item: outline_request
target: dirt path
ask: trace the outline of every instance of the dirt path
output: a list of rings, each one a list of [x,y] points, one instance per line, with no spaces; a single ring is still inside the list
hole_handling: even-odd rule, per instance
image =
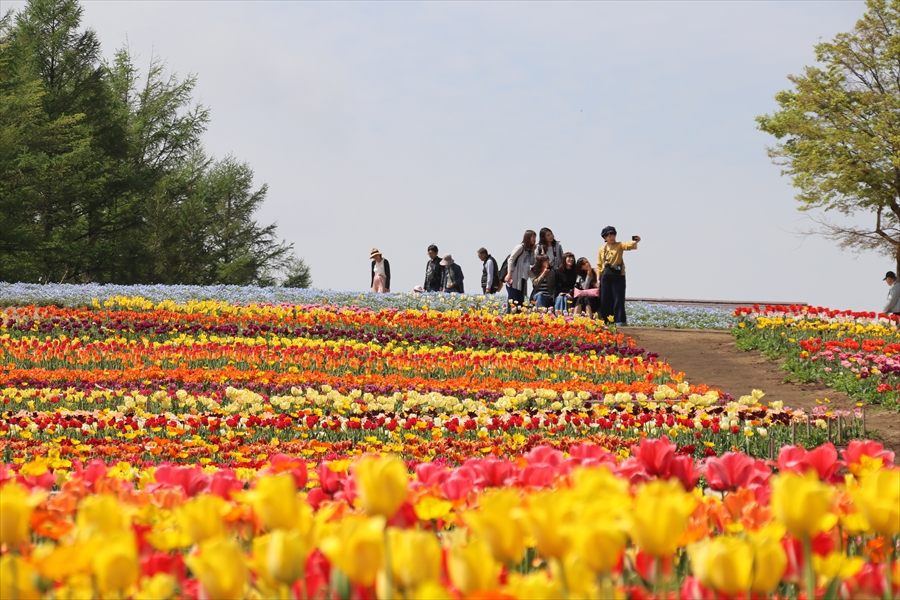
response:
[[[781,400],[786,407],[811,409],[817,406],[816,400],[830,399],[829,407],[849,410],[855,408],[857,403],[843,393],[827,388],[823,383],[805,384],[783,382],[787,373],[780,369],[781,361],[770,360],[758,352],[745,352],[737,349],[733,335],[727,331],[665,329],[641,327],[628,327],[623,333],[635,339],[639,346],[656,353],[676,370],[684,372],[686,381],[704,384],[721,389],[736,398],[748,394],[754,389],[760,389],[767,394],[763,402]],[[900,462],[900,413],[869,407],[866,413],[866,424],[872,438],[882,442],[887,448],[895,452],[896,460]]]

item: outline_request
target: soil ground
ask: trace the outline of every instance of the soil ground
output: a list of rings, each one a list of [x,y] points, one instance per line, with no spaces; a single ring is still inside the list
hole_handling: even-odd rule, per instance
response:
[[[820,382],[810,384],[784,381],[788,373],[780,368],[783,361],[771,360],[756,351],[747,352],[737,349],[732,333],[728,331],[667,329],[643,327],[626,327],[622,331],[637,342],[638,346],[655,353],[677,371],[684,372],[686,381],[715,387],[737,398],[748,394],[754,389],[761,389],[766,395],[763,402],[781,400],[786,407],[811,409],[817,406],[816,400],[829,400],[828,406],[838,409],[856,409],[856,402],[843,393],[829,388]],[[886,448],[895,452],[895,462],[900,463],[900,413],[870,406],[866,406],[867,437],[880,441]]]

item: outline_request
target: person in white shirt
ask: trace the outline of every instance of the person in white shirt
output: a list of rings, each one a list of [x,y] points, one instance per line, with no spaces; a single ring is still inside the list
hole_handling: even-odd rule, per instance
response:
[[[391,275],[389,262],[383,258],[381,252],[376,248],[372,248],[370,255],[372,261],[370,275],[370,283],[372,291],[376,293],[386,293],[390,292],[390,283]]]
[[[892,271],[888,271],[884,279],[889,287],[889,291],[886,303],[883,310],[883,313],[900,315],[900,283],[897,279],[897,275]]]

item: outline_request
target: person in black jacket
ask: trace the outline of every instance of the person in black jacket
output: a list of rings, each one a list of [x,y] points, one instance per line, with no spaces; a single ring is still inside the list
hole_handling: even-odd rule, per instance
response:
[[[463,281],[464,277],[461,267],[455,262],[450,254],[446,254],[440,263],[444,268],[441,291],[449,293],[465,293]]]
[[[492,294],[499,291],[502,282],[500,281],[498,267],[496,260],[490,255],[486,249],[482,247],[478,251],[478,257],[483,263],[483,272],[481,282],[481,288],[484,294]]]
[[[426,292],[437,292],[441,291],[441,285],[443,276],[444,268],[441,264],[441,260],[438,256],[438,247],[433,244],[428,246],[427,252],[430,259],[426,265],[425,279],[423,289]]]
[[[370,275],[370,284],[373,293],[386,293],[390,292],[390,281],[391,277],[389,261],[383,258],[381,252],[376,248],[371,248],[370,257],[372,259]]]
[[[574,304],[574,290],[578,275],[576,268],[576,259],[573,253],[567,252],[562,255],[561,266],[557,271],[556,283],[557,285],[557,295],[554,304],[555,311],[560,312],[566,312]]]

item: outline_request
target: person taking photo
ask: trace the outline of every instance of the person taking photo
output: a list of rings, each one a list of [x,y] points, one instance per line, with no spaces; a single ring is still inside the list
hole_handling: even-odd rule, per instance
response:
[[[627,326],[627,318],[625,309],[626,282],[623,255],[625,251],[636,250],[641,239],[640,236],[633,236],[630,242],[618,242],[616,238],[617,232],[614,226],[607,226],[602,229],[601,236],[606,243],[598,250],[597,270],[600,275],[600,283],[601,315],[604,321],[608,322],[611,315],[616,326]]]

